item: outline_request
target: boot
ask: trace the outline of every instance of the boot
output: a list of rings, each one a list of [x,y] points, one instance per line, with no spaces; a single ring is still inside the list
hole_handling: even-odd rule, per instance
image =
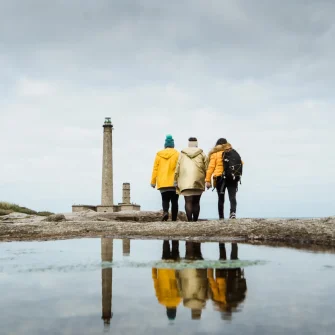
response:
[[[167,221],[169,217],[169,213],[167,212],[163,212],[162,221]]]

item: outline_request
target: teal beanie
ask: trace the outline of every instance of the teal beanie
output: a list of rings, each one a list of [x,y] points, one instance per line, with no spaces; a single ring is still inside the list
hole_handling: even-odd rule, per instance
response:
[[[172,136],[173,135],[166,135],[165,144],[165,148],[174,148],[174,140]]]

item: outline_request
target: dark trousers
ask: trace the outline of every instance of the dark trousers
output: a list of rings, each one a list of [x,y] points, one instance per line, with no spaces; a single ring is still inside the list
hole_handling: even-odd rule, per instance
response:
[[[198,219],[200,212],[200,203],[201,195],[194,195],[192,196],[185,196],[185,209],[188,221],[198,221]]]
[[[172,221],[176,221],[177,220],[178,212],[178,203],[179,195],[174,191],[167,191],[162,193],[161,194],[162,198],[162,202],[163,212],[167,212],[169,211],[170,203],[171,201],[171,207]]]
[[[218,176],[216,187],[218,195],[218,208],[219,218],[224,218],[224,205],[226,189],[228,192],[230,203],[230,213],[234,212],[235,214],[236,212],[237,203],[236,199],[236,195],[238,188],[238,182],[232,181],[234,182],[230,182],[224,181],[223,180],[224,184],[222,188],[222,178]]]
[[[163,242],[162,259],[164,260],[171,259],[176,260],[180,258],[179,249],[179,241],[173,240],[171,241],[172,247],[171,249],[170,245],[169,240],[164,240]]]

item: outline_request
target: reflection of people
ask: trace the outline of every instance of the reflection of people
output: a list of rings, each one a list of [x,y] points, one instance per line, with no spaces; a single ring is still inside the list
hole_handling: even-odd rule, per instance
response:
[[[151,185],[154,189],[157,185],[157,189],[161,192],[162,201],[163,213],[162,221],[167,221],[169,216],[169,207],[171,202],[172,221],[176,221],[178,214],[178,202],[179,196],[176,192],[176,189],[174,185],[174,176],[177,163],[179,155],[178,151],[174,149],[174,141],[171,135],[167,135],[165,142],[165,149],[158,152],[155,159],[153,169],[151,181]]]
[[[231,319],[232,312],[234,312],[239,304],[244,301],[246,294],[247,287],[246,284],[246,280],[244,277],[244,271],[239,268],[233,268],[229,269],[215,269],[215,279],[213,269],[208,269],[207,272],[210,289],[211,297],[216,307],[222,314],[222,319]],[[232,247],[230,259],[233,260],[238,260],[238,247],[236,243],[232,243]],[[226,251],[224,243],[219,243],[220,255],[220,260],[226,260]]]
[[[181,301],[181,297],[178,288],[175,269],[169,269],[161,268],[163,269],[152,268],[152,276],[157,299],[159,303],[165,306],[168,319],[173,321],[176,317],[177,307]],[[163,250],[162,259],[169,260],[175,260],[179,259],[179,241],[172,241],[172,250],[170,249],[170,245],[169,241],[163,241]]]
[[[187,268],[179,271],[178,275],[179,283],[180,288],[183,299],[183,305],[191,310],[192,319],[200,319],[202,310],[205,307],[208,294],[208,283],[206,269]],[[192,260],[198,260],[202,259],[201,248],[201,244],[193,242],[186,242],[186,250],[185,259]]]
[[[189,140],[188,148],[183,149],[180,154],[175,174],[175,184],[179,189],[185,200],[185,209],[188,221],[198,221],[200,210],[200,198],[205,189],[205,179],[208,162],[207,158],[202,149],[198,149],[198,142],[196,138],[192,137]]]

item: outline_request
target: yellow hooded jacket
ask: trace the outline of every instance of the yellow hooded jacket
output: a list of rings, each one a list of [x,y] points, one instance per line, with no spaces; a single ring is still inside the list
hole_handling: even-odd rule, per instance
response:
[[[157,186],[157,189],[168,187],[174,187],[174,179],[175,171],[177,164],[179,156],[179,152],[172,148],[166,148],[166,149],[159,151],[156,156],[153,168],[152,176],[151,180],[151,184]]]
[[[159,303],[167,307],[177,307],[181,301],[181,299],[178,288],[177,284],[176,273],[176,269],[160,269],[152,268],[152,276],[157,299]]]

